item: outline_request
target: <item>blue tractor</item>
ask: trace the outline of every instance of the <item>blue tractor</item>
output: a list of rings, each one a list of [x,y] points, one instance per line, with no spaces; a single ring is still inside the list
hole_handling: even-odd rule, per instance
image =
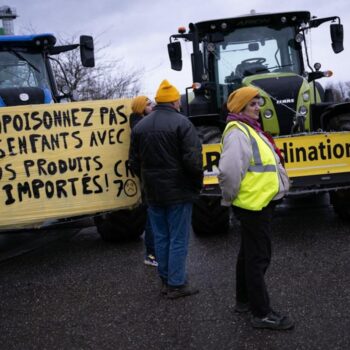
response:
[[[20,36],[11,35],[5,36],[0,36],[0,107],[40,104],[58,103],[62,100],[72,100],[73,91],[69,91],[67,82],[67,88],[62,91],[58,91],[51,63],[52,59],[60,65],[58,60],[52,57],[61,53],[80,48],[81,63],[85,67],[95,67],[93,37],[82,35],[78,44],[56,46],[56,38],[51,34],[40,34]],[[124,209],[108,213],[104,213],[95,217],[95,223],[102,238],[107,241],[113,241],[128,238],[139,237],[143,231],[146,219],[146,213],[143,205],[131,210]]]
[[[54,35],[50,34],[38,34],[36,35],[22,35],[24,36],[10,35],[0,36],[0,107],[51,103],[60,102],[62,98],[70,98],[71,92],[67,90],[63,93],[58,91],[50,60],[55,60],[52,56],[75,49],[79,47],[81,55],[81,62],[84,67],[94,67],[94,49],[93,38],[90,36],[81,36],[79,44],[66,45],[56,46],[56,39]]]

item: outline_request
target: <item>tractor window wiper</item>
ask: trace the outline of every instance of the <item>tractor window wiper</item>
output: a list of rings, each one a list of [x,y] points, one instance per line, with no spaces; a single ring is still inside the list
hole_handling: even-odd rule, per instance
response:
[[[39,73],[40,73],[42,72],[23,55],[17,51],[13,49],[8,50],[13,53],[16,57],[28,63],[28,65]]]

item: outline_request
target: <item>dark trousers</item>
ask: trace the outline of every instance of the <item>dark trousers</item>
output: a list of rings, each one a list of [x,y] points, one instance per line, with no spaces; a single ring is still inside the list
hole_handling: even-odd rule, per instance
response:
[[[249,303],[253,315],[259,317],[264,317],[271,311],[268,293],[264,277],[271,260],[271,251],[270,226],[273,215],[275,205],[270,203],[269,205],[260,211],[251,211],[233,206],[233,210],[235,215],[241,224],[241,243],[236,266],[236,298],[238,302]]]

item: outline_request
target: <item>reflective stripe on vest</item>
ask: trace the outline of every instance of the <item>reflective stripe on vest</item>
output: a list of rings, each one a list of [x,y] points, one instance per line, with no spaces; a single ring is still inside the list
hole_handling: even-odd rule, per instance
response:
[[[252,157],[247,172],[241,182],[239,191],[236,198],[232,202],[233,205],[249,210],[258,211],[267,206],[279,191],[279,181],[276,160],[274,153],[270,144],[252,128],[243,123],[236,121],[232,121],[227,125],[223,135],[222,142],[227,132],[232,128],[238,128],[249,138],[252,151]]]
[[[262,165],[261,157],[260,153],[259,148],[255,139],[252,137],[250,132],[247,126],[243,123],[237,122],[238,124],[246,130],[251,142],[254,162],[255,165],[250,165],[248,169],[248,171],[259,172],[276,172],[276,166],[274,165]]]

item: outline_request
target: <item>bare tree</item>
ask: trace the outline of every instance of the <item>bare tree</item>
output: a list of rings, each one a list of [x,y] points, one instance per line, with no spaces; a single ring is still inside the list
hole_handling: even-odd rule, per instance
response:
[[[326,89],[330,89],[332,91],[333,95],[334,101],[337,102],[349,101],[350,97],[350,82],[338,82],[334,83],[331,83],[327,84]]]
[[[95,61],[96,63],[94,68],[86,68],[81,65],[79,50],[74,50],[62,53],[55,57],[60,63],[60,65],[53,60],[53,68],[59,91],[68,85],[69,89],[74,92],[75,98],[79,100],[86,100],[109,99],[125,97],[132,97],[138,94],[140,90],[141,69],[127,69],[124,65],[122,59],[113,59],[109,60],[105,59],[107,50],[109,45],[106,46],[95,49]],[[64,45],[78,41],[73,36],[69,41],[60,39],[60,44]]]

